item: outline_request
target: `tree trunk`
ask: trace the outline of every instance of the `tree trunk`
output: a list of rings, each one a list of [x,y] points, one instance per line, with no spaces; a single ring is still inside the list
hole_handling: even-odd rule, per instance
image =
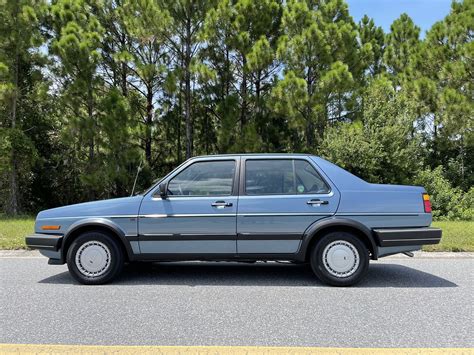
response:
[[[18,163],[16,153],[14,146],[12,146],[11,155],[10,187],[10,200],[7,206],[7,213],[13,215],[17,215],[19,211],[19,205],[18,200],[19,200],[18,177]],[[12,100],[11,117],[11,127],[13,132],[16,128],[16,123],[18,95],[18,86],[19,82],[18,78],[19,74],[19,63],[20,59],[19,50],[19,43],[15,41],[15,52],[14,75],[14,91]],[[18,4],[17,11],[15,15],[15,20],[18,16]]]
[[[181,125],[183,112],[183,87],[184,81],[182,77],[180,77],[179,82],[179,89],[178,104],[177,127],[177,159],[179,165],[182,160],[182,129]],[[184,66],[184,59],[182,55],[179,64],[182,69]],[[184,51],[184,47],[182,42],[180,49],[182,54]]]
[[[127,79],[127,68],[125,63],[122,63],[121,78],[121,82],[122,94],[125,98],[126,97],[128,96]]]
[[[257,114],[259,114],[261,110],[260,109],[260,97],[261,87],[260,72],[258,72],[257,76],[257,80],[255,83],[255,98],[257,109]]]
[[[190,71],[191,51],[191,15],[189,12],[188,15],[186,26],[185,56],[184,60],[185,70],[185,112],[186,134],[186,159],[192,158],[193,150],[193,127],[191,113],[191,75]]]
[[[306,139],[307,147],[308,149],[312,147],[314,143],[314,128],[315,130],[314,123],[310,120],[307,121],[306,130]]]
[[[306,149],[311,150],[314,143],[315,133],[314,135],[315,126],[312,115],[313,111],[309,103],[314,93],[313,87],[312,74],[312,69],[313,68],[309,67],[307,77],[307,93],[309,101],[306,110],[306,126],[305,130],[306,142],[307,146]]]
[[[262,115],[263,111],[261,105],[261,85],[262,87],[261,71],[259,70],[256,75],[255,88],[255,122],[258,134],[261,136],[264,142],[264,146],[263,147],[266,152],[269,151],[270,140],[270,136],[268,133],[268,125],[267,120],[263,119]]]
[[[91,162],[94,158],[94,151],[95,147],[94,136],[96,128],[96,126],[93,115],[93,93],[92,84],[90,84],[88,90],[87,111],[88,109],[88,119],[92,126],[92,128],[89,132],[90,136],[89,137],[89,159]]]
[[[261,114],[260,97],[261,99],[261,71],[258,71],[257,76],[257,78],[255,84],[256,109],[256,113],[257,117]]]
[[[122,62],[121,65],[121,87],[123,96],[126,97],[128,96],[127,79],[127,64],[124,62]],[[122,35],[121,42],[121,46],[122,50],[125,49],[126,43],[126,39],[125,35]]]
[[[180,164],[182,159],[181,154],[181,118],[183,110],[182,109],[182,103],[183,81],[184,80],[180,79],[179,86],[178,108],[177,123],[176,131],[177,137],[177,160],[178,164]],[[181,65],[182,67],[182,62]]]
[[[437,140],[438,136],[438,132],[437,125],[436,116],[434,113],[433,118],[433,125],[434,129],[433,140],[433,152],[434,160],[437,161],[438,157],[438,144]]]
[[[242,104],[241,111],[240,124],[240,128],[242,139],[244,135],[244,129],[247,122],[246,112],[247,110],[247,80],[246,69],[245,69],[247,61],[245,55],[242,55],[242,77],[241,90]]]
[[[226,75],[228,74],[230,70],[230,66],[229,51],[230,50],[226,49],[226,61],[225,72],[223,76],[225,81],[225,96],[226,98],[229,97],[230,87],[231,84],[228,76]]]
[[[146,118],[146,123],[145,146],[145,154],[146,160],[151,167],[152,163],[152,134],[153,112],[153,93],[150,87],[148,87],[147,94]]]

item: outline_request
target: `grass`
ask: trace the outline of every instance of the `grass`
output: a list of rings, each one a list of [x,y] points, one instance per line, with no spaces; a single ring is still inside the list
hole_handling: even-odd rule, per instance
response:
[[[474,252],[474,221],[440,221],[438,222],[433,222],[432,226],[435,227],[441,228],[443,232],[440,244],[423,246],[423,251],[447,251],[458,252],[465,251]]]
[[[429,251],[451,251],[456,252],[465,251],[474,252],[474,221],[445,221],[441,222],[434,222],[433,226],[443,229],[443,236],[440,244],[424,246],[422,250]],[[0,249],[26,249],[25,236],[33,233],[34,227],[34,217],[28,216],[21,216],[13,218],[9,218],[0,215]]]
[[[25,236],[34,233],[34,217],[28,216],[19,216],[14,218],[2,216],[0,214],[0,249],[26,249],[25,240]]]

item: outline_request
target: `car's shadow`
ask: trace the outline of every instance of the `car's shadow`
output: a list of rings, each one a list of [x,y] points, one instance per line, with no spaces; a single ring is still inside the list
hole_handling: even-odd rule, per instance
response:
[[[217,262],[177,262],[175,263],[134,263],[125,266],[123,272],[112,284],[117,285],[167,285],[190,286],[288,286],[325,287],[314,275],[308,265],[300,265],[281,263],[256,263],[252,264]],[[458,287],[455,283],[432,274],[402,265],[382,263],[371,263],[367,275],[355,288],[388,287],[417,288],[424,287]],[[39,283],[66,284],[78,284],[66,271],[44,279]]]

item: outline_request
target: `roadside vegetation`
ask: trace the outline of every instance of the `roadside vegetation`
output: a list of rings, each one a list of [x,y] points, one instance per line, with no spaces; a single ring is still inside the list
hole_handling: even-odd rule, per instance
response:
[[[474,221],[438,221],[431,224],[435,227],[441,228],[443,232],[441,243],[436,245],[427,245],[423,247],[423,250],[428,251],[446,251],[459,252],[463,251],[474,252]]]
[[[443,232],[443,237],[440,244],[431,246],[425,246],[423,250],[428,251],[449,251],[458,252],[465,251],[474,252],[474,222],[470,221],[439,221],[433,223],[433,226],[442,228]],[[26,249],[25,240],[25,236],[32,233],[34,229],[34,217],[30,216],[22,216],[11,218],[4,216],[0,216],[0,249]]]
[[[26,216],[8,217],[0,215],[0,249],[26,249],[25,240],[25,236],[33,233],[34,229],[34,217],[30,216]]]
[[[425,186],[432,198],[434,215],[437,220],[473,220],[474,150],[474,114],[473,47],[474,0],[453,0],[449,13],[424,32],[405,12],[394,20],[387,32],[368,16],[353,19],[345,0],[234,0],[198,1],[120,0],[0,0],[0,207],[0,211],[10,215],[33,214],[43,209],[85,201],[130,195],[137,170],[141,168],[136,190],[143,189],[191,156],[206,154],[246,152],[303,152],[322,156],[372,183],[417,184]]]

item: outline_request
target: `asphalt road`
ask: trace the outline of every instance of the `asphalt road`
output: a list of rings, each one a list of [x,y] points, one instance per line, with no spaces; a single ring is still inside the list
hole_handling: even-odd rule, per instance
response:
[[[0,343],[84,344],[121,345],[242,345],[348,347],[474,347],[474,258],[409,258],[402,256],[371,263],[368,277],[358,286],[350,288],[335,288],[322,285],[305,265],[212,263],[168,263],[128,266],[119,280],[112,284],[103,286],[83,286],[75,283],[69,275],[66,266],[48,266],[44,257],[0,257]]]

